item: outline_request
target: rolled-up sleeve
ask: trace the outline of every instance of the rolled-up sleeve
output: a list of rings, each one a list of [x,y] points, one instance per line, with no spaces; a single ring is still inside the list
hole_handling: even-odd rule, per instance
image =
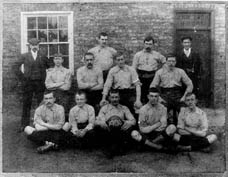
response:
[[[184,70],[181,70],[181,77],[182,81],[186,84],[187,88],[186,87],[186,92],[190,92],[188,93],[192,92],[193,88],[193,85],[191,80],[187,75]]]
[[[114,77],[113,76],[113,72],[114,71],[110,70],[107,77],[106,81],[104,85],[103,93],[104,95],[108,95],[108,93],[110,89],[112,86]]]
[[[140,85],[140,81],[138,75],[136,71],[132,66],[130,70],[132,75],[132,80],[133,84],[138,85]]]
[[[155,76],[153,80],[150,85],[150,88],[159,86],[160,82],[160,75],[158,70],[155,74]]]

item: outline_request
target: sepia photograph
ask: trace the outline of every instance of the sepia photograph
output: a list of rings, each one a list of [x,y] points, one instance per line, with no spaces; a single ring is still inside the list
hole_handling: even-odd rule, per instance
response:
[[[117,176],[194,177],[227,177],[227,139],[226,135],[227,95],[228,43],[228,1],[210,1],[126,0],[19,0],[1,0],[1,27],[0,48],[2,77],[1,82],[2,111],[1,168],[0,176],[8,177],[31,176],[64,177],[68,176],[93,177]]]

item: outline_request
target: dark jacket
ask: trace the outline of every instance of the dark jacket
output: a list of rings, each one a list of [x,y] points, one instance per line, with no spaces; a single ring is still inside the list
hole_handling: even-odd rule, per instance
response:
[[[16,62],[14,66],[15,67],[14,70],[17,77],[22,81],[31,79],[32,67],[33,66],[35,61],[34,60],[31,52],[27,52],[27,53],[22,54],[18,60]],[[41,80],[44,81],[45,81],[46,75],[46,69],[50,67],[51,65],[51,63],[47,57],[41,55],[38,50],[38,52],[36,60],[36,66],[40,68],[39,69],[41,74]],[[20,68],[22,65],[23,63],[24,65],[24,73],[22,73]]]
[[[199,80],[201,79],[202,75],[202,64],[201,59],[199,53],[195,52],[192,48],[189,57],[186,56],[183,50],[179,53],[177,53],[176,57],[177,60],[176,67],[178,67],[184,70],[190,78],[192,80],[194,87],[194,89],[198,89],[199,85]]]

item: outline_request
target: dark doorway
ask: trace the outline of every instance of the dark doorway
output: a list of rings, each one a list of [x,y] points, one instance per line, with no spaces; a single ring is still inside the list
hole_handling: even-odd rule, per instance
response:
[[[213,74],[213,69],[211,55],[211,12],[189,11],[176,11],[175,16],[175,40],[176,52],[181,52],[181,50],[183,50],[181,42],[181,37],[186,36],[191,36],[193,40],[192,41],[192,50],[193,50],[197,51],[200,55],[201,60],[202,64],[202,70],[201,79],[199,83],[199,103],[201,106],[205,106],[207,107],[212,106],[213,91],[212,89],[213,81],[213,77],[212,72]]]

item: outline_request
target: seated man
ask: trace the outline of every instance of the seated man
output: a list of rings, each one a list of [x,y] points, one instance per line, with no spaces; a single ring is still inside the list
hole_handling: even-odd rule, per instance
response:
[[[107,103],[106,98],[110,89],[117,89],[119,90],[120,98],[120,104],[122,104],[126,106],[130,109],[131,113],[134,113],[134,107],[139,109],[142,105],[141,100],[141,85],[136,70],[132,67],[125,64],[125,57],[123,53],[119,52],[117,55],[116,60],[117,65],[110,69],[107,79],[104,85],[102,101],[101,99],[101,105],[103,105]],[[136,94],[136,98],[135,100],[135,96]]]
[[[133,139],[139,142],[143,145],[159,150],[163,149],[162,145],[158,144],[159,140],[164,139],[163,135],[167,126],[167,108],[161,104],[159,102],[159,93],[158,89],[154,88],[150,88],[149,90],[148,99],[149,100],[147,104],[142,107],[141,108],[139,112],[139,119],[138,123],[139,127],[139,132],[136,130],[132,131],[131,135]]]
[[[68,92],[71,86],[71,77],[72,75],[70,70],[62,66],[63,61],[63,57],[62,54],[59,53],[54,55],[54,64],[55,64],[54,68],[48,71],[47,70],[47,74],[45,82],[46,88],[49,90],[53,90],[56,97],[56,103],[61,105],[64,107],[65,111],[66,120],[68,120],[69,104]]]
[[[187,93],[186,96],[185,100],[187,107],[181,109],[180,113],[178,118],[177,133],[174,134],[173,139],[174,140],[179,143],[178,149],[180,150],[193,151],[205,148],[217,140],[217,136],[214,134],[207,135],[208,126],[208,122],[207,118],[206,113],[196,106],[196,99],[195,94],[191,93]]]
[[[62,133],[63,133],[61,130],[65,122],[64,109],[61,105],[55,104],[55,98],[53,92],[49,91],[45,91],[44,96],[44,104],[38,107],[35,112],[34,119],[34,127],[29,126],[25,127],[25,128],[24,132],[28,135],[28,139],[29,139],[39,144],[40,144],[44,145],[37,148],[38,153],[43,153],[49,150],[53,149],[57,149],[61,142]]]
[[[171,55],[170,54],[167,58],[166,63],[164,66],[155,73],[155,76],[150,86],[151,87],[158,87],[160,90],[161,94],[161,98],[167,107],[168,113],[172,110],[173,112],[172,116],[168,116],[168,123],[177,125],[177,114],[178,114],[183,103],[181,102],[184,102],[185,96],[188,92],[192,92],[193,88],[193,86],[192,82],[183,69],[177,68],[175,67],[176,61],[176,60],[175,56]],[[184,93],[182,93],[182,86],[183,82],[186,86],[186,89]]]
[[[102,97],[103,81],[103,74],[100,68],[94,68],[94,55],[91,53],[86,53],[84,56],[84,58],[85,66],[80,67],[77,71],[77,78],[78,88],[81,90],[85,91],[87,96],[87,103],[95,108],[95,111],[96,115],[98,114],[99,110],[99,103]]]
[[[123,143],[131,139],[130,134],[132,130],[136,123],[135,119],[127,107],[120,104],[119,105],[120,96],[118,90],[110,90],[109,95],[109,97],[110,103],[103,106],[100,111],[98,116],[96,119],[95,123],[96,133],[98,133],[98,137],[102,139],[103,142],[107,143],[109,149],[110,147],[111,149],[110,154],[111,156],[115,154],[122,150]]]
[[[79,147],[84,146],[89,146],[88,142],[89,143],[91,136],[93,133],[92,131],[94,126],[95,116],[94,108],[86,103],[86,95],[84,92],[80,91],[75,94],[75,100],[77,105],[72,108],[71,109],[69,115],[69,122],[66,122],[64,126],[63,125],[63,130],[67,131],[66,137],[69,141],[70,145],[75,146],[79,145]]]

